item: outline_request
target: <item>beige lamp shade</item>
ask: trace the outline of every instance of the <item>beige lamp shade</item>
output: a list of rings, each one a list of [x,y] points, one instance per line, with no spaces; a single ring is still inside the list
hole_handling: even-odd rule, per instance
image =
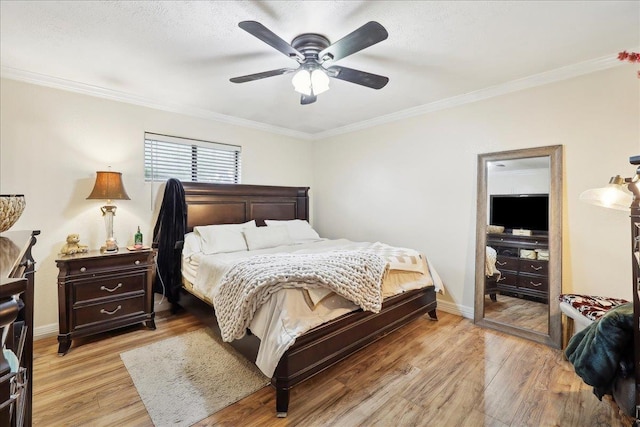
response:
[[[130,198],[126,192],[125,188],[124,188],[120,172],[104,171],[97,171],[96,179],[93,190],[87,199],[118,200],[130,200]]]

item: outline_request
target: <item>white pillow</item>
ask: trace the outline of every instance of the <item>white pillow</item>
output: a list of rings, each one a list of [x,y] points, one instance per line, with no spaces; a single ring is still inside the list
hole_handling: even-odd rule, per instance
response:
[[[194,227],[194,232],[200,236],[202,252],[207,255],[219,253],[246,251],[247,247],[242,231],[247,228],[255,228],[256,224],[254,220],[240,224],[225,224],[202,226]]]
[[[190,232],[185,235],[183,248],[182,253],[184,258],[190,258],[193,254],[202,252],[201,243],[200,237],[193,232]]]
[[[289,234],[286,227],[282,226],[273,226],[269,227],[263,227],[249,228],[242,230],[249,250],[254,250],[292,244],[294,243]]]
[[[294,241],[314,239],[320,239],[320,236],[318,234],[310,225],[306,220],[294,219],[296,220],[265,220],[266,226],[286,226],[290,236]]]

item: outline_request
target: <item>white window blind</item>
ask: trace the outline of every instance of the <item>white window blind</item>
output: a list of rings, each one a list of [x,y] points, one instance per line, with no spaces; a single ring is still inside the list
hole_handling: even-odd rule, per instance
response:
[[[239,146],[218,143],[150,133],[145,133],[144,154],[145,164],[145,181],[166,181],[169,177],[189,182],[240,183],[241,159],[240,160],[241,147]]]

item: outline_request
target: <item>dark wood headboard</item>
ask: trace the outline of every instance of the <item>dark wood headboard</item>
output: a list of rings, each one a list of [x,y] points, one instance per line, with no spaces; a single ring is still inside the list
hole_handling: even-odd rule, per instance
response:
[[[308,193],[309,187],[293,187],[229,184],[219,184],[182,182],[185,192],[185,200],[187,207],[187,232],[192,231],[195,226],[218,224],[242,223],[252,220],[256,220],[257,225],[264,225],[264,219],[286,220],[291,219],[309,219],[309,198]]]

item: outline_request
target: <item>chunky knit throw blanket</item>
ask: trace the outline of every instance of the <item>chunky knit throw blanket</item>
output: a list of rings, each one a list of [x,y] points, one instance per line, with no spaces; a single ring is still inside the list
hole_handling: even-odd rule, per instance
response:
[[[378,313],[382,305],[381,283],[387,268],[387,262],[381,256],[370,253],[354,251],[335,251],[316,254],[284,254],[258,255],[243,260],[234,265],[223,277],[213,296],[214,306],[223,341],[227,341],[242,338],[256,311],[273,293],[281,289],[296,287],[325,287],[359,305],[362,309]]]

